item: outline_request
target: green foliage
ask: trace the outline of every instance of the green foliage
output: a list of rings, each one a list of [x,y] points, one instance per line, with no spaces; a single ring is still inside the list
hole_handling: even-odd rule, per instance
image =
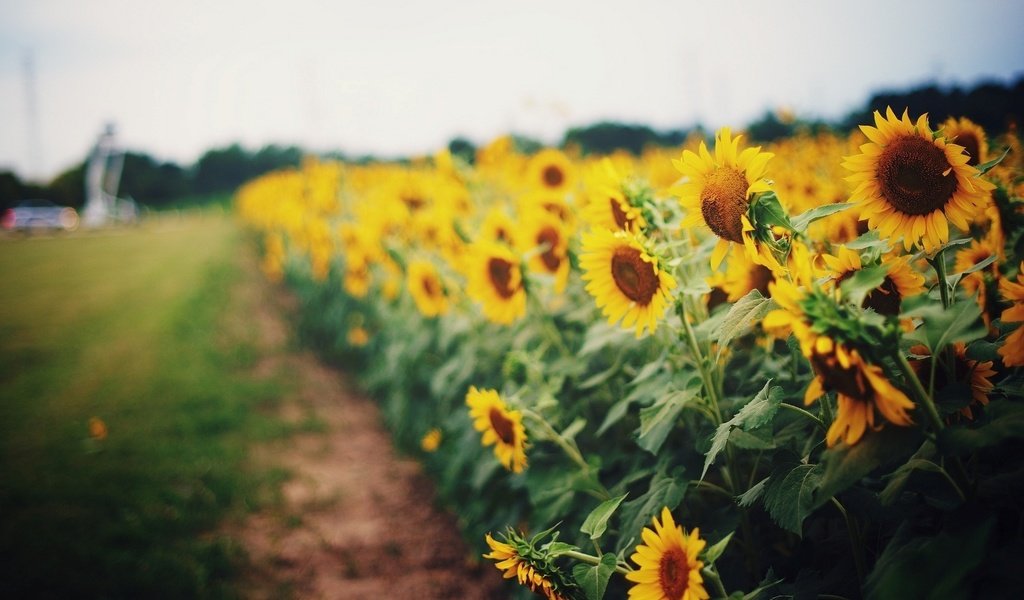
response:
[[[587,600],[601,600],[604,596],[609,580],[614,572],[617,562],[617,556],[612,553],[605,553],[601,558],[599,564],[593,565],[582,563],[575,565],[573,569],[573,575],[577,583],[586,595]]]
[[[624,494],[616,498],[613,498],[602,503],[588,515],[580,529],[582,533],[589,535],[591,540],[595,540],[601,537],[607,528],[608,521],[628,494]]]

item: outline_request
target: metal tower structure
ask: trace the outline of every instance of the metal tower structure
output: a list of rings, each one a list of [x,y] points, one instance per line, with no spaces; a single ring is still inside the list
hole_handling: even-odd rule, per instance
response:
[[[86,200],[83,212],[83,224],[92,227],[101,226],[119,218],[117,195],[125,153],[117,145],[115,125],[109,122],[99,137],[89,157],[85,175],[85,194]]]

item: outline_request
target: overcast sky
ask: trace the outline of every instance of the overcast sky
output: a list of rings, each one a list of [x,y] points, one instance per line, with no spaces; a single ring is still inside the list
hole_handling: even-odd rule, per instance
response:
[[[770,108],[784,106],[808,116],[838,116],[863,104],[873,90],[931,82],[969,84],[985,77],[1006,81],[1024,72],[1024,2],[1013,0],[702,1],[634,0],[373,1],[73,0],[0,0],[0,166],[34,177],[49,177],[84,158],[106,121],[116,122],[123,146],[188,164],[207,148],[237,141],[254,148],[271,142],[300,144],[313,149],[398,154],[432,152],[457,134],[482,142],[510,129],[554,142],[567,126],[612,118],[667,128],[694,124],[741,126]]]

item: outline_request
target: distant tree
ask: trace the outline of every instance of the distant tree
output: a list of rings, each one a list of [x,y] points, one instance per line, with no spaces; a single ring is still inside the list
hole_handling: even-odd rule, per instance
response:
[[[130,197],[142,205],[153,207],[159,207],[191,193],[191,183],[184,169],[173,163],[160,163],[148,154],[134,152],[126,152],[124,161],[118,195]]]
[[[0,171],[0,210],[6,209],[15,206],[23,197],[23,184],[19,177],[12,171]]]
[[[449,152],[454,156],[460,158],[469,164],[474,164],[477,147],[472,142],[465,138],[461,137],[456,137],[451,140],[448,145]]]
[[[582,127],[569,128],[563,139],[563,147],[573,145],[579,147],[584,154],[606,154],[619,150],[625,150],[634,154],[640,154],[646,146],[659,144],[660,140],[658,134],[648,126],[605,121]]]
[[[775,113],[767,110],[761,118],[749,125],[745,128],[751,142],[770,142],[793,135],[795,128],[794,123],[785,123],[778,119]]]
[[[64,171],[58,175],[48,184],[47,188],[50,199],[59,204],[80,208],[84,206],[85,200],[84,184],[85,180],[85,163],[82,162]]]

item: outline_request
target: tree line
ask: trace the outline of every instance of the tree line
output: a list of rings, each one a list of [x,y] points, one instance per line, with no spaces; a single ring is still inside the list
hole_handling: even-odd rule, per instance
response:
[[[751,141],[763,143],[790,136],[800,130],[830,129],[842,132],[870,122],[872,112],[890,106],[896,111],[908,106],[916,114],[927,111],[934,125],[951,116],[966,116],[993,134],[1024,122],[1024,79],[1023,75],[1008,83],[987,81],[968,87],[927,84],[907,90],[886,90],[874,94],[863,107],[834,122],[802,120],[768,112],[747,126],[746,131]],[[299,165],[305,152],[297,146],[269,145],[255,151],[234,144],[206,151],[192,166],[182,166],[173,162],[159,160],[143,152],[130,151],[125,154],[119,196],[132,198],[145,207],[157,209],[187,197],[199,197],[229,194],[246,181],[269,171]],[[658,130],[646,125],[605,121],[566,130],[561,143],[562,148],[573,148],[585,154],[604,154],[620,150],[636,154],[651,146],[671,147],[680,145],[691,133],[703,131],[700,125],[689,128]],[[24,199],[43,198],[66,206],[81,207],[84,203],[84,175],[87,158],[45,183],[37,184],[24,181],[11,171],[0,171],[0,208],[7,208]],[[472,164],[477,149],[472,141],[458,136],[447,145],[452,153]],[[523,136],[514,136],[516,146],[523,152],[535,151],[541,143]],[[372,156],[354,158],[335,152],[325,156],[366,163],[380,159]]]

